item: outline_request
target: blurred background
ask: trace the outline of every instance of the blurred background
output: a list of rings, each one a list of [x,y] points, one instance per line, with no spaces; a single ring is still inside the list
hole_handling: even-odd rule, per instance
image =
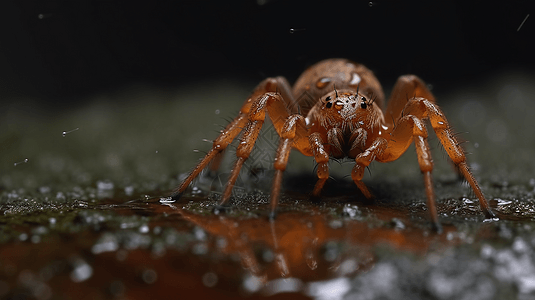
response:
[[[48,105],[73,106],[72,96],[88,95],[141,83],[178,87],[202,80],[227,77],[257,82],[268,76],[285,75],[292,82],[305,67],[321,59],[333,57],[346,57],[369,66],[387,87],[400,75],[413,72],[444,91],[459,85],[466,85],[491,73],[520,69],[532,71],[535,66],[534,22],[531,0],[497,1],[394,1],[390,0],[356,1],[291,1],[265,0],[213,1],[151,1],[84,0],[76,1],[44,0],[5,0],[2,4],[0,60],[0,94],[3,105],[22,97],[33,97]]]

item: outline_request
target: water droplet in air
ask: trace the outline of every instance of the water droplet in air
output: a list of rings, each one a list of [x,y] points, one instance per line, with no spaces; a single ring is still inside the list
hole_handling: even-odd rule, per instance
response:
[[[27,163],[29,162],[29,159],[27,158],[26,157],[23,161],[17,162],[14,163],[14,166],[17,166],[18,164]]]
[[[41,20],[49,17],[53,14],[38,14],[37,18]]]
[[[215,112],[216,115],[219,115],[220,114],[220,110],[218,109],[216,109]]]
[[[63,137],[66,137],[66,135],[72,132],[79,130],[79,128],[75,128],[75,129],[67,131],[63,131],[62,134]]]
[[[302,28],[290,28],[289,31],[290,34],[293,34],[300,31],[304,31],[306,29]]]
[[[331,81],[331,78],[327,77],[322,77],[324,78],[320,78],[316,83],[316,87],[320,89],[322,89],[326,87]]]

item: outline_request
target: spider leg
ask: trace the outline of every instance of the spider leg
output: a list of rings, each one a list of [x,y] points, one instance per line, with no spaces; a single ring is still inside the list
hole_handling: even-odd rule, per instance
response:
[[[437,212],[432,179],[433,162],[427,140],[428,134],[425,124],[421,119],[413,115],[406,115],[399,120],[395,128],[391,133],[391,138],[385,151],[376,159],[381,162],[388,162],[396,159],[404,153],[414,140],[419,165],[424,178],[424,184],[426,192],[427,201],[427,205],[432,223],[436,231],[440,232],[442,231]]]
[[[283,172],[285,171],[288,161],[290,152],[294,143],[295,142],[307,138],[308,132],[307,132],[305,119],[302,115],[294,114],[288,117],[285,122],[280,134],[280,140],[276,155],[274,162],[275,175],[273,180],[270,201],[271,208],[270,219],[274,218],[280,195],[281,185]]]
[[[325,183],[329,177],[329,165],[328,167],[329,156],[327,152],[324,147],[324,142],[322,138],[320,133],[315,132],[309,135],[309,142],[311,146],[312,153],[317,163],[317,171],[316,171],[318,179],[312,192],[311,196],[314,198],[318,198]]]
[[[278,199],[280,192],[280,185],[282,177],[282,173],[286,166],[289,153],[291,147],[295,147],[303,153],[309,153],[309,147],[305,138],[308,134],[304,117],[297,115],[290,116],[286,103],[279,93],[274,93],[270,92],[264,94],[252,103],[248,116],[248,122],[246,126],[239,146],[236,151],[237,159],[226,186],[221,200],[220,205],[225,205],[230,198],[232,190],[237,179],[241,168],[249,156],[253,148],[265,118],[267,112],[277,132],[281,138],[282,145],[279,145],[279,150],[277,153],[277,159],[281,159],[281,163],[275,161],[275,175],[272,194],[271,198],[272,216],[278,203]],[[295,139],[298,128],[299,137]]]
[[[182,195],[189,185],[209,163],[223,151],[234,139],[242,130],[247,121],[247,114],[241,112],[223,131],[214,141],[212,147],[206,155],[196,166],[182,182],[177,189],[173,192],[172,197],[173,199],[178,200]]]
[[[388,102],[388,105],[385,111],[385,121],[387,126],[390,127],[396,124],[399,119],[405,114],[404,110],[406,105],[410,98],[417,97],[423,97],[434,103],[435,102],[435,98],[426,85],[420,78],[414,75],[406,75],[399,77],[392,91],[391,96]]]
[[[290,91],[289,83],[283,77],[267,78],[259,84],[248,99],[244,103],[241,108],[238,116],[226,126],[226,127],[214,141],[212,147],[206,155],[195,167],[176,189],[172,193],[171,197],[176,200],[180,198],[189,185],[201,172],[205,168],[213,161],[211,168],[213,170],[217,169],[224,151],[231,142],[242,132],[249,121],[249,115],[252,105],[259,97],[267,93],[280,91],[282,96],[288,98],[287,103],[294,101]]]
[[[354,182],[367,199],[373,198],[373,196],[366,186],[362,181],[366,167],[374,160],[383,153],[387,145],[386,139],[382,138],[377,138],[369,147],[355,157],[355,161],[356,163],[352,169],[351,176]]]
[[[420,127],[425,128],[424,124],[418,124],[413,120],[428,118],[432,127],[451,160],[458,168],[460,172],[469,183],[479,200],[481,208],[486,218],[492,218],[496,216],[490,209],[489,205],[472,173],[469,169],[466,161],[466,157],[463,150],[459,145],[452,131],[444,114],[438,106],[433,102],[421,97],[417,97],[409,100],[406,106],[405,111],[413,121],[414,136],[423,136],[423,134],[418,134]],[[394,133],[400,127],[402,122],[400,122],[392,134],[392,139],[395,140]],[[417,151],[419,147],[417,139],[415,139]],[[391,151],[391,154],[397,155],[396,151]],[[421,155],[422,159],[426,154],[419,155],[419,162]],[[403,139],[403,135],[399,134],[399,138]],[[389,143],[389,149],[394,143]],[[385,154],[386,161],[390,160]],[[402,120],[408,120],[405,116]],[[415,116],[413,119],[411,116]]]
[[[217,154],[209,164],[210,176],[215,177],[223,160],[225,151],[224,149]]]

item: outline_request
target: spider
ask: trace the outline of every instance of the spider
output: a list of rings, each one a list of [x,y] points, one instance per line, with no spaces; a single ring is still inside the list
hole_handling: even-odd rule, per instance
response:
[[[328,59],[319,62],[307,69],[297,80],[293,88],[284,77],[267,78],[260,83],[241,108],[239,114],[221,133],[214,141],[211,149],[173,193],[172,198],[178,200],[189,185],[209,163],[216,169],[222,153],[233,140],[242,132],[241,139],[236,151],[237,158],[219,203],[221,207],[227,205],[241,168],[251,153],[267,113],[280,139],[274,162],[274,175],[270,197],[270,218],[274,218],[280,195],[282,178],[292,147],[305,155],[314,157],[317,164],[317,181],[311,194],[314,198],[319,197],[322,189],[329,176],[329,158],[347,158],[356,160],[350,176],[365,197],[369,199],[374,197],[362,181],[365,169],[372,161],[390,162],[399,158],[414,141],[420,169],[423,175],[430,217],[435,229],[440,230],[435,201],[432,178],[433,163],[427,139],[428,134],[424,120],[428,120],[448,155],[459,171],[471,186],[479,200],[481,209],[486,218],[494,218],[493,214],[476,180],[469,169],[464,152],[455,138],[444,114],[435,102],[435,98],[421,79],[414,75],[405,75],[398,78],[387,106],[384,110],[384,95],[381,85],[372,72],[363,65],[344,59]]]

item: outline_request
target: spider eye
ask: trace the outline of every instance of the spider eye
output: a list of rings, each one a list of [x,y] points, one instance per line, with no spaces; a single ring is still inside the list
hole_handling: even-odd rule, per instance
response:
[[[360,105],[362,109],[366,109],[367,107],[366,101],[365,103],[363,100],[363,103],[362,101]]]
[[[332,102],[328,102],[327,104],[326,102],[326,107],[329,108],[333,107],[332,106]]]
[[[326,99],[326,101],[330,101],[331,99],[331,97],[329,95]]]

